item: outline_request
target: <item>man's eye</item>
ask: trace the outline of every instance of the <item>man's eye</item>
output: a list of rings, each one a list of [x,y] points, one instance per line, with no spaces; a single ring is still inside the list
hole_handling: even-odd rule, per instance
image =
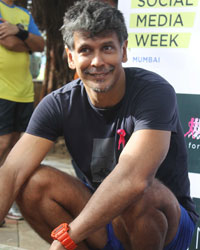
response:
[[[88,53],[89,51],[89,49],[87,48],[82,48],[80,51],[80,53]]]
[[[105,46],[104,49],[106,51],[112,51],[113,49],[113,47],[111,46]]]

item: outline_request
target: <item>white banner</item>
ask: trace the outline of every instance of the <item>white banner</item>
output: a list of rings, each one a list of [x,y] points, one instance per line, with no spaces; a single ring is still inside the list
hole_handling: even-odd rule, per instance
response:
[[[196,94],[200,94],[200,4],[200,0],[119,0],[118,8],[123,12],[128,29],[129,37],[128,62],[123,66],[132,66],[145,68],[158,73],[168,80],[174,87],[177,93]]]

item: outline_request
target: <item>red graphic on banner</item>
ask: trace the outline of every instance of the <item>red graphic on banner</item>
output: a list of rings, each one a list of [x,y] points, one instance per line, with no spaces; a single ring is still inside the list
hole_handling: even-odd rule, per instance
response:
[[[188,124],[189,128],[188,132],[184,134],[184,138],[185,137],[187,136],[188,138],[192,137],[192,139],[198,139],[196,140],[200,139],[200,119],[198,118],[196,118],[192,117]]]

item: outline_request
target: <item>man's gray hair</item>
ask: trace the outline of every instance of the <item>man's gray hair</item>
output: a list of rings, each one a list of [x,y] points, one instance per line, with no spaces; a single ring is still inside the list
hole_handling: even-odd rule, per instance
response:
[[[115,32],[118,38],[121,45],[128,37],[127,29],[125,23],[123,15],[120,11],[108,4],[102,1],[98,0],[81,0],[76,2],[73,6],[68,9],[64,17],[64,21],[63,25],[61,29],[63,36],[64,42],[70,50],[74,50],[74,41],[73,37],[75,31],[87,33],[89,38],[106,35],[108,33]]]

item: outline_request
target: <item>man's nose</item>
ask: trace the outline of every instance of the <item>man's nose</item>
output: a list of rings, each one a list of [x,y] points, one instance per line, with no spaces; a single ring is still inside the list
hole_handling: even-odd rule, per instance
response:
[[[102,57],[101,53],[98,52],[94,54],[92,59],[91,62],[91,66],[98,67],[103,65],[104,63],[103,57]]]

